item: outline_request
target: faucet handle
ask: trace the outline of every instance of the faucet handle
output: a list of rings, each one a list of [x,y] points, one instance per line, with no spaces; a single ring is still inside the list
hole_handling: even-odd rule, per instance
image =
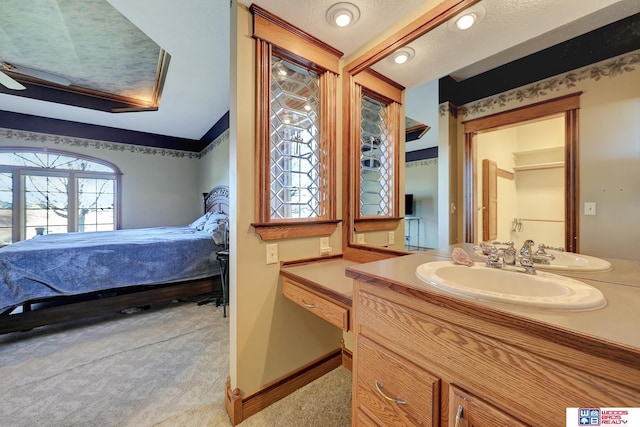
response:
[[[501,242],[497,241],[493,241],[492,244],[495,245],[507,246],[510,248],[514,246],[514,242],[513,241]]]

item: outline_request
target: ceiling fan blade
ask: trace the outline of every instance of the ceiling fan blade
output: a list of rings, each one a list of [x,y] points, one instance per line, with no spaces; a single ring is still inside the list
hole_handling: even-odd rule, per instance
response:
[[[1,71],[0,72],[0,83],[4,86],[9,89],[16,90],[24,90],[27,88],[11,77]]]
[[[10,64],[6,62],[2,62],[0,68],[10,72],[36,78],[42,80],[51,82],[60,85],[64,86],[68,86],[72,83],[69,80],[61,76],[52,73],[46,72],[23,66]]]

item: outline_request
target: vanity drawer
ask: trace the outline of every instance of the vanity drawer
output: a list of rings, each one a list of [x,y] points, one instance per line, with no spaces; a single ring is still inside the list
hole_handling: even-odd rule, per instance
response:
[[[356,380],[355,399],[357,403],[356,412],[361,411],[373,420],[379,425],[396,426],[437,426],[439,422],[439,406],[440,382],[438,378],[417,366],[409,362],[385,348],[364,337],[360,336],[357,343],[357,362],[355,376]]]
[[[283,292],[284,296],[302,307],[308,310],[332,324],[346,331],[349,331],[349,312],[350,310],[307,290],[293,281],[287,278],[283,278]]]

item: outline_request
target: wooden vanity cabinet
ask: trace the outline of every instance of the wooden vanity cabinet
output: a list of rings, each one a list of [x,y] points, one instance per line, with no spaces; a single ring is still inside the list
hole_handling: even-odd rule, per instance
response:
[[[349,314],[350,309],[325,296],[313,292],[300,283],[284,277],[283,282],[283,295],[290,300],[302,307],[345,331],[350,331],[350,326]]]
[[[354,356],[353,365],[353,425],[424,426],[455,426],[458,407],[463,406],[458,426],[490,427],[531,425],[536,426],[565,425],[566,407],[635,407],[640,403],[640,370],[623,351],[619,360],[614,353],[618,351],[594,340],[592,349],[566,345],[571,337],[552,329],[547,337],[545,332],[540,333],[540,325],[531,325],[537,333],[530,333],[528,322],[459,300],[430,295],[403,286],[365,277],[355,281],[353,305]]]
[[[458,427],[523,427],[527,425],[484,401],[454,386],[450,386],[448,402],[450,425]]]

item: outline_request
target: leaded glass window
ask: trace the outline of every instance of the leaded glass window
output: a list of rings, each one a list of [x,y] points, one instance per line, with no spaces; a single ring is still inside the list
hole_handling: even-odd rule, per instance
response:
[[[387,108],[385,104],[368,96],[363,95],[361,105],[360,177],[360,216],[388,216],[393,214],[393,187],[393,148],[389,140],[389,126]]]
[[[270,191],[271,219],[304,219],[317,218],[323,215],[321,201],[323,184],[321,170],[321,160],[324,156],[320,142],[319,120],[320,102],[320,76],[316,73],[276,56],[272,56],[271,77],[270,177]]]

